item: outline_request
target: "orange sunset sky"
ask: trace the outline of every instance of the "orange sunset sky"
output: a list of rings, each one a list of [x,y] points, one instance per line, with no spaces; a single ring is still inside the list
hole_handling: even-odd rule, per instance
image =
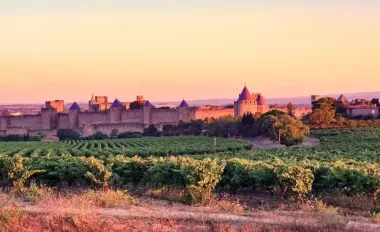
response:
[[[159,4],[143,0],[141,4],[136,4],[131,1],[73,1],[40,0],[28,1],[15,0],[0,4],[0,103],[41,103],[46,100],[61,99],[68,101],[88,101],[92,92],[98,95],[108,95],[111,99],[117,97],[122,100],[133,100],[138,93],[153,101],[192,99],[236,98],[246,82],[251,92],[260,92],[268,98],[277,97],[306,96],[312,94],[320,94],[373,91],[380,91],[380,4],[373,1],[317,1],[304,4],[294,1],[284,5],[284,1],[230,1],[196,0],[191,4],[180,4],[176,1],[163,1]]]

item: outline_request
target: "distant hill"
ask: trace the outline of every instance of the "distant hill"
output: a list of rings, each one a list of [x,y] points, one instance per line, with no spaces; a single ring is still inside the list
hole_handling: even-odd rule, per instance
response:
[[[268,104],[276,104],[280,106],[287,104],[291,102],[297,107],[311,107],[310,96],[302,96],[300,97],[276,98],[268,98],[267,100]],[[34,113],[40,110],[42,106],[41,104],[0,104],[0,110],[6,108],[10,110],[15,112],[30,113]],[[232,104],[236,99],[228,99],[213,99],[191,100],[187,101],[189,105],[194,106],[219,105],[225,105]],[[380,91],[375,92],[371,92],[349,93],[343,93],[349,100],[356,99],[367,99],[380,98]],[[172,107],[176,107],[181,103],[178,101],[166,101],[168,102],[160,101],[155,102],[151,102],[157,107],[167,106]],[[78,103],[82,109],[88,108],[88,102],[78,102]],[[341,95],[339,94],[329,94],[327,95],[320,95],[323,96],[329,96],[337,98]],[[67,109],[73,104],[70,102],[65,103]]]
[[[311,101],[310,103],[311,96],[303,96],[301,97],[277,98],[268,98],[267,100],[268,104],[276,104],[280,106],[287,104],[291,102],[298,107],[311,107]],[[195,106],[218,105],[225,105],[232,104],[237,99],[214,99],[192,100],[187,100],[188,104],[192,106],[197,105]],[[372,92],[352,93],[343,93],[349,100],[356,99],[367,99],[380,98],[380,91],[376,92]],[[153,102],[157,106],[169,106],[173,107],[178,106],[180,102],[174,101],[176,102]],[[323,96],[328,96],[337,98],[342,94],[330,94],[326,95],[320,95]]]

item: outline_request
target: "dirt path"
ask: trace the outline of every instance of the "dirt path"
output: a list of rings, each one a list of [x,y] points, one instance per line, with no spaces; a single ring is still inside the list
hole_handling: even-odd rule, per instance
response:
[[[264,211],[258,212],[236,213],[228,213],[212,212],[206,207],[172,206],[168,207],[158,206],[132,206],[128,209],[118,209],[114,208],[110,209],[101,208],[81,209],[74,208],[44,207],[23,203],[19,207],[27,212],[54,214],[93,214],[123,218],[146,218],[180,220],[186,220],[197,221],[201,223],[209,222],[228,223],[255,223],[270,227],[273,226],[293,226],[318,227],[332,224],[336,226],[337,224],[341,225],[342,231],[380,231],[380,225],[372,224],[369,219],[359,218],[349,218],[336,215],[321,218],[317,216],[307,215],[303,213],[299,212],[276,211],[270,212]]]

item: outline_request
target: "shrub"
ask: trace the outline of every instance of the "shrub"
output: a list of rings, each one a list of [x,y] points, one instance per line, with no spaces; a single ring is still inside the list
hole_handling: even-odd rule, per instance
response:
[[[140,138],[142,137],[142,133],[136,132],[124,132],[119,134],[118,134],[117,138]]]
[[[181,172],[186,182],[186,192],[189,199],[191,203],[199,203],[203,204],[208,203],[213,199],[212,193],[216,186],[219,182],[225,166],[225,163],[221,163],[216,159],[207,158],[201,161],[196,161],[188,159],[182,164],[181,168]]]
[[[131,158],[126,158],[122,156],[117,156],[111,161],[111,168],[112,172],[111,183],[116,186],[121,186],[131,184],[136,186],[143,180],[144,176],[148,169],[148,165],[147,161],[141,158],[142,157],[135,156]]]
[[[57,133],[57,135],[60,141],[69,140],[79,140],[81,136],[80,135],[79,133],[73,130],[69,129],[60,129]]]
[[[282,190],[283,198],[288,191],[298,194],[299,199],[300,198],[311,191],[313,183],[314,177],[312,172],[310,169],[302,167],[298,165],[286,164],[286,165],[279,161],[275,166],[275,172],[277,179],[279,185]]]

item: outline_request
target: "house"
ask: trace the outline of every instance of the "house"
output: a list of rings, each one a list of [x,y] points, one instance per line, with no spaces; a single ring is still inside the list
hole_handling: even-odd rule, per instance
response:
[[[346,108],[347,112],[347,114],[351,117],[367,116],[371,116],[375,118],[379,117],[380,113],[379,114],[380,108],[374,105],[359,104],[361,105],[350,105]]]

